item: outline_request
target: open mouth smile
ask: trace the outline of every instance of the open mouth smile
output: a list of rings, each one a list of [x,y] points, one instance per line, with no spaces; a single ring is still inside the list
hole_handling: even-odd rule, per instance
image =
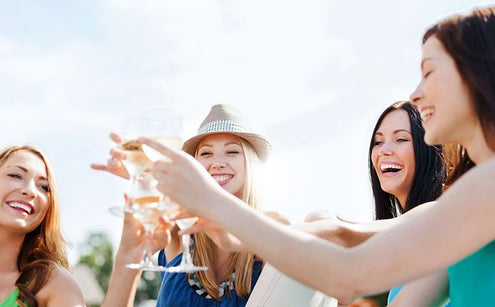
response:
[[[403,169],[403,166],[402,166],[398,164],[388,163],[384,163],[379,165],[379,168],[382,174],[383,175],[388,176],[392,176],[399,172]]]
[[[25,215],[32,215],[30,214],[34,213],[34,208],[31,204],[21,201],[8,201],[6,202],[9,207],[14,209],[20,212]]]
[[[432,115],[433,115],[435,110],[434,107],[425,107],[420,109],[420,116],[424,124]]]
[[[234,175],[230,174],[212,174],[212,176],[220,185],[224,185],[228,183],[228,182],[234,178]]]

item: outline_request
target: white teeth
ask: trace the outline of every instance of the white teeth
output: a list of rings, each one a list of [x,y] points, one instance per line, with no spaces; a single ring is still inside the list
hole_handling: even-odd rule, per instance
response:
[[[434,113],[434,108],[432,107],[427,107],[429,108],[422,109],[420,113],[420,115],[423,121],[424,121]]]
[[[33,209],[29,206],[22,203],[14,202],[10,202],[8,205],[13,208],[19,208],[24,210],[25,211],[29,214],[31,214],[32,210]]]
[[[383,171],[387,169],[396,169],[400,170],[404,167],[398,165],[392,164],[382,164],[381,166],[380,164],[380,169]]]
[[[227,180],[233,176],[229,175],[225,175],[215,176],[214,174],[213,178],[218,182],[221,182]]]

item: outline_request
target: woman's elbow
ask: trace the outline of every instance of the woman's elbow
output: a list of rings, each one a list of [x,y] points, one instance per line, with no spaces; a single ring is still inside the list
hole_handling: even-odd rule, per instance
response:
[[[331,285],[319,290],[330,296],[334,297],[338,300],[340,304],[348,304],[354,300],[354,299],[363,295],[367,292],[366,289],[366,282],[365,278],[358,273],[354,274],[351,272],[347,272],[336,285],[335,280],[326,282],[323,284],[327,285]]]

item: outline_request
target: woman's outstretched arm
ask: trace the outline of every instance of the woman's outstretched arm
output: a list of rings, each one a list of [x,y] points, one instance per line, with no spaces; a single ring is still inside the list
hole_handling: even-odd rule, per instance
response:
[[[407,282],[446,267],[463,258],[495,239],[495,207],[492,202],[495,197],[495,159],[486,162],[467,173],[440,198],[437,204],[412,216],[390,230],[375,235],[363,243],[353,248],[344,248],[311,235],[283,226],[256,212],[234,196],[222,190],[203,168],[193,159],[184,153],[173,151],[155,142],[143,138],[142,141],[160,151],[171,160],[156,162],[153,173],[159,182],[158,188],[189,210],[219,223],[238,238],[250,249],[284,273],[344,302],[358,295],[377,293],[393,286]]]

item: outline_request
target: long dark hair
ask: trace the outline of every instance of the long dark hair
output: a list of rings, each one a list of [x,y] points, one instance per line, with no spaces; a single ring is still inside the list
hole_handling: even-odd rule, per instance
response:
[[[482,126],[484,138],[491,150],[495,151],[495,31],[495,6],[481,8],[476,8],[466,13],[454,15],[439,22],[428,29],[423,36],[423,45],[430,37],[435,36],[442,44],[447,53],[453,58],[461,77],[467,86],[472,99],[474,108]],[[446,183],[447,187],[475,164],[469,157],[465,149],[457,145],[454,149],[456,162],[449,169],[449,177]]]
[[[393,104],[383,111],[378,120],[374,128],[371,139],[369,149],[369,165],[370,179],[375,202],[375,219],[387,219],[395,217],[397,208],[403,213],[417,206],[426,202],[432,201],[439,197],[442,191],[442,184],[445,178],[446,171],[443,151],[441,146],[430,146],[425,143],[424,138],[424,131],[419,113],[408,101],[398,101]],[[415,161],[415,170],[412,185],[408,195],[404,209],[398,204],[398,199],[393,195],[384,191],[381,187],[377,173],[372,162],[371,155],[374,143],[375,134],[379,128],[384,118],[390,113],[397,110],[403,110],[407,112],[410,122]]]

